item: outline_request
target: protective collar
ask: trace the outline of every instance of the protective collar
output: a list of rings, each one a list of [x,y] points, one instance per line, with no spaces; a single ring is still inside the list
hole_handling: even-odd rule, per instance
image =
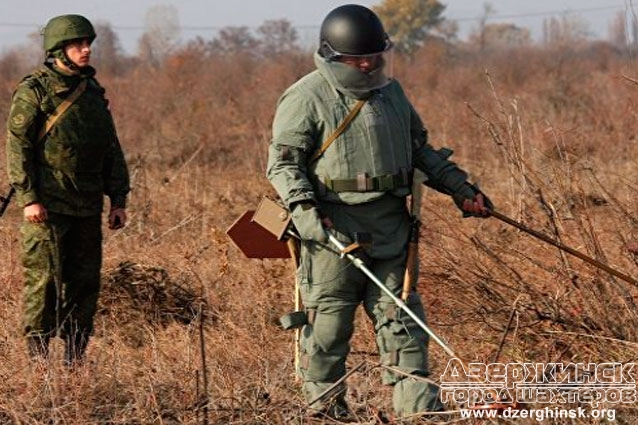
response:
[[[383,70],[385,64],[384,60],[379,67],[370,73],[365,73],[354,67],[337,61],[329,61],[315,52],[314,57],[315,65],[319,71],[336,90],[347,96],[358,100],[370,97],[372,91],[384,87],[392,81],[386,76]]]

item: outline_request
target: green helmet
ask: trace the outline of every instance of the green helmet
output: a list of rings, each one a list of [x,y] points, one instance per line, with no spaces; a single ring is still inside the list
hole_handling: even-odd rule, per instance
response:
[[[46,52],[50,52],[62,48],[68,42],[72,40],[87,38],[91,42],[95,39],[96,35],[94,28],[90,21],[81,15],[62,15],[50,19],[43,31],[43,47]]]

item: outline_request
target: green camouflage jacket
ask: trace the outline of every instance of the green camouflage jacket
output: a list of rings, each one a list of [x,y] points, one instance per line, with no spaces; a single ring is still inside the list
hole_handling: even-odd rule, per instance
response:
[[[79,75],[70,76],[57,71],[53,64],[46,65],[23,79],[14,92],[7,125],[8,132],[6,146],[8,171],[10,183],[16,190],[18,204],[23,207],[32,203],[39,202],[52,212],[76,216],[88,216],[102,213],[104,195],[109,196],[111,206],[125,207],[127,193],[130,189],[128,171],[118,139],[104,90],[94,78],[95,70],[89,66]],[[47,119],[64,99],[71,94],[83,79],[88,80],[87,88],[66,112],[62,115],[44,138],[38,141],[38,134]]]

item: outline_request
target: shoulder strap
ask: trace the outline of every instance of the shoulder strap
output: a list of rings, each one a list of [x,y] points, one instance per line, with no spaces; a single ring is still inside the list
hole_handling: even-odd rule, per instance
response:
[[[326,140],[322,145],[313,155],[310,159],[310,163],[312,163],[321,157],[331,144],[344,132],[347,127],[356,116],[364,105],[367,100],[363,99],[358,101],[353,108],[344,119],[337,128]]]
[[[85,79],[79,83],[75,90],[65,99],[58,106],[50,116],[47,119],[44,125],[39,132],[37,140],[38,142],[43,139],[46,135],[53,127],[57,121],[64,113],[79,97],[85,90],[87,86],[88,80]]]

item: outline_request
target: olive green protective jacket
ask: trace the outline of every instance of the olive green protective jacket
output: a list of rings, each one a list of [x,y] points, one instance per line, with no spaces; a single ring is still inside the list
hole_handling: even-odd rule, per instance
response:
[[[414,167],[422,170],[428,177],[428,185],[442,192],[465,199],[472,199],[476,193],[467,182],[467,174],[448,159],[451,152],[447,149],[435,150],[428,142],[426,129],[398,82],[394,80],[373,91],[358,115],[317,161],[311,161],[311,156],[335,130],[355,105],[356,100],[341,93],[319,69],[307,75],[291,86],[280,98],[273,124],[273,137],[270,148],[267,176],[287,206],[300,201],[325,201],[354,205],[373,201],[389,193],[402,197],[410,194],[410,187],[401,176],[412,172]],[[330,191],[330,183],[356,180],[361,175],[373,180],[374,185],[386,186],[378,190],[371,186],[368,190]]]
[[[53,65],[48,63],[41,68],[23,79],[18,85],[13,96],[7,126],[8,130],[6,147],[8,172],[11,185],[16,189],[17,201],[21,207],[34,203],[41,203],[48,211],[75,216],[88,216],[102,213],[104,194],[110,198],[111,207],[124,207],[130,187],[127,167],[118,139],[104,90],[94,78],[95,70],[91,67],[86,67],[80,75],[65,75]],[[46,120],[64,99],[72,93],[83,79],[88,80],[87,88],[73,104],[57,121],[44,139],[38,140],[38,135]]]

